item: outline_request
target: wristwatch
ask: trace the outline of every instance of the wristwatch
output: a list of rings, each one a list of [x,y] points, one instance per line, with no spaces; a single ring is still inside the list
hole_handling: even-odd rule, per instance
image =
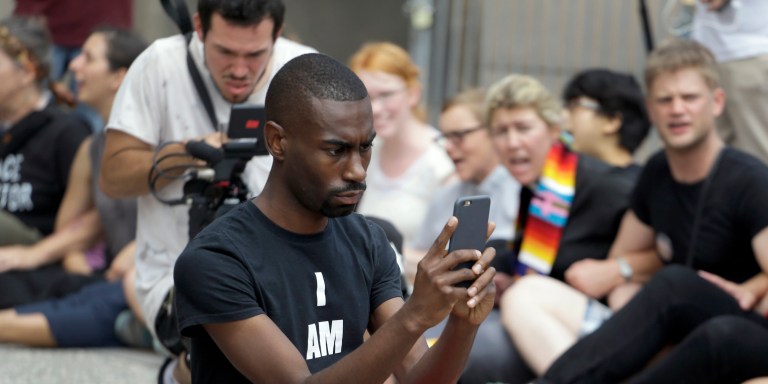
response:
[[[633,269],[631,265],[627,261],[624,257],[619,256],[616,259],[618,263],[620,275],[624,278],[625,282],[629,282],[633,275]]]

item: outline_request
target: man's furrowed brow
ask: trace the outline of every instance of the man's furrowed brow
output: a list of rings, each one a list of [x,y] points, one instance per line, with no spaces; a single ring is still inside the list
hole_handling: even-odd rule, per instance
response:
[[[328,144],[343,147],[352,147],[352,144],[346,141],[339,139],[327,139],[322,142]],[[376,136],[376,132],[372,132],[365,144],[369,144],[372,143]]]
[[[328,139],[323,141],[324,143],[336,146],[343,147],[351,147],[351,144],[343,140],[337,139]]]

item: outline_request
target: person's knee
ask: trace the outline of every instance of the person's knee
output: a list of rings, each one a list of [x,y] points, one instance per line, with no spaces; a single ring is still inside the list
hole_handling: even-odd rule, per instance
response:
[[[680,265],[669,265],[657,272],[649,282],[646,287],[654,288],[660,288],[667,293],[676,291],[682,288],[687,288],[697,283],[694,280],[702,280],[695,271],[690,268]]]
[[[755,325],[751,321],[737,316],[725,315],[713,318],[701,325],[698,329],[708,340],[711,345],[716,345],[720,347],[726,347],[733,344],[737,349],[740,344],[740,339],[749,334],[745,330]]]
[[[504,293],[500,301],[500,312],[504,326],[508,328],[514,327],[516,323],[524,323],[532,314],[540,312],[542,304],[541,296],[549,291],[548,288],[551,287],[551,279],[545,276],[533,275],[528,275],[520,278]]]
[[[538,301],[537,299],[542,293],[546,292],[547,282],[547,277],[536,275],[528,275],[520,278],[508,289],[504,293],[500,301],[501,313],[503,317],[510,313],[517,312],[518,309],[525,308]]]

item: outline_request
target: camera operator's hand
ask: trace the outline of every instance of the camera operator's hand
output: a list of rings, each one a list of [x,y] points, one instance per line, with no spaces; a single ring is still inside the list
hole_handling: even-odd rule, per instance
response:
[[[210,153],[205,153],[215,150],[214,152],[218,152],[221,148],[226,139],[222,137],[223,135],[219,133],[212,133],[207,135],[184,141],[185,148],[188,154],[192,155],[200,166],[205,166],[207,162],[211,162]],[[196,153],[195,149],[200,149],[202,153]]]
[[[207,144],[215,148],[221,148],[224,142],[226,142],[226,137],[222,133],[216,132],[215,133],[211,133],[207,135],[190,140],[188,141],[203,141]]]

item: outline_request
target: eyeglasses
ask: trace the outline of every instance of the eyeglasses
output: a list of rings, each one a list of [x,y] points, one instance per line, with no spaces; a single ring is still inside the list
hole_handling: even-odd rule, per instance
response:
[[[579,107],[598,112],[600,111],[601,107],[599,103],[591,99],[584,97],[579,97],[569,101],[567,104],[567,108],[570,110]]]
[[[463,141],[465,136],[471,133],[485,128],[484,126],[480,125],[477,126],[463,129],[442,134],[436,138],[436,142],[440,144],[445,144],[446,141],[448,141],[455,146],[461,145]]]
[[[375,95],[369,94],[369,97],[372,105],[377,102],[387,103],[394,99],[394,97],[406,91],[406,88],[401,88],[401,89],[386,91]]]

